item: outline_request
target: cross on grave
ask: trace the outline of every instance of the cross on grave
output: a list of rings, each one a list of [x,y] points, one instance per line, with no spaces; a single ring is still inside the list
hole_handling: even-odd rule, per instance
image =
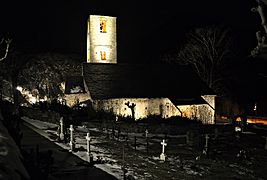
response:
[[[145,137],[148,138],[148,130],[146,128],[145,133]]]
[[[87,141],[87,154],[90,155],[90,142],[91,140],[90,133],[87,133],[86,139]]]
[[[64,135],[63,130],[64,132],[63,125],[63,117],[61,117],[60,120],[60,135],[59,136],[61,141],[65,140],[64,139]]]
[[[73,125],[70,125],[70,129],[69,127],[70,133],[70,151],[73,151],[74,146],[73,137],[73,132],[74,130]]]
[[[165,161],[165,157],[166,158],[164,153],[165,149],[165,146],[167,146],[167,142],[166,144],[165,139],[163,139],[162,143],[161,141],[162,148],[162,152],[160,156],[160,160],[161,160]]]
[[[87,159],[89,163],[93,161],[93,156],[91,156],[90,149],[90,143],[91,139],[90,134],[88,131],[86,138],[87,142]]]
[[[208,155],[208,145],[209,135],[207,134],[205,134],[205,145],[203,153],[207,155]]]

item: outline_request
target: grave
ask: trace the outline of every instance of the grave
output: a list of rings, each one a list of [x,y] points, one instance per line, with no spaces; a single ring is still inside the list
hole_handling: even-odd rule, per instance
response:
[[[70,133],[70,152],[72,152],[74,148],[73,134],[74,129],[72,124],[71,126],[70,124],[70,129],[69,127]]]
[[[64,127],[63,122],[63,117],[61,117],[60,120],[60,133],[59,137],[62,142],[64,139],[64,135],[63,130],[64,132],[63,125]]]
[[[167,146],[167,142],[166,144],[165,139],[163,139],[162,143],[161,141],[162,148],[162,152],[160,156],[160,160],[165,161],[166,157],[165,152],[165,146]]]

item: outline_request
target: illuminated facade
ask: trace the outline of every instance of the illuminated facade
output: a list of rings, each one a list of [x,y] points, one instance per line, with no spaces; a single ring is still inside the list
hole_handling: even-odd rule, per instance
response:
[[[122,116],[132,116],[132,110],[127,106],[127,102],[135,105],[134,110],[134,118],[137,119],[145,118],[150,115],[158,115],[164,118],[168,118],[174,116],[179,116],[186,117],[192,119],[201,120],[205,124],[214,124],[215,120],[215,95],[207,95],[202,97],[208,103],[202,104],[180,105],[176,105],[168,98],[121,98],[101,100],[96,100],[93,105],[95,109],[99,110],[103,110],[107,112],[112,112],[117,115]]]
[[[116,32],[116,17],[104,16],[94,15],[90,15],[88,19],[87,34],[87,62],[90,63],[117,63],[117,53]]]
[[[195,82],[200,77],[193,77],[194,73],[186,67],[177,67],[173,65],[161,65],[159,66],[155,65],[121,64],[117,64],[116,23],[116,17],[92,15],[90,15],[88,20],[87,43],[87,63],[83,63],[83,75],[90,99],[95,110],[102,110],[113,113],[120,116],[131,116],[137,120],[152,115],[158,115],[165,119],[174,116],[180,116],[187,117],[191,119],[198,119],[207,124],[213,124],[215,115],[215,96],[201,84],[201,81]],[[179,98],[184,97],[188,98],[191,99],[198,97],[201,101],[182,104]],[[196,95],[194,89],[202,89],[205,93],[200,92]],[[188,86],[188,82],[192,82],[193,86]]]

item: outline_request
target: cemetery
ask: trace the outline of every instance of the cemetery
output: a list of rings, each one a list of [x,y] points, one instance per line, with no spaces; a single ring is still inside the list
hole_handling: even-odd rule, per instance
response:
[[[264,8],[267,4],[267,0],[257,0],[257,5],[250,10],[259,14],[264,32],[256,31],[257,45],[249,55],[237,57],[229,52],[232,47],[228,41],[228,30],[221,27],[198,28],[187,34],[192,39],[184,39],[178,53],[173,50],[165,49],[176,32],[172,32],[169,39],[157,42],[163,34],[168,34],[167,28],[160,33],[155,31],[151,23],[158,18],[151,16],[150,20],[139,24],[136,29],[142,29],[144,24],[149,27],[146,34],[154,33],[142,47],[142,41],[132,45],[137,51],[129,47],[134,53],[126,53],[125,44],[117,46],[117,37],[127,34],[124,24],[117,26],[117,17],[108,15],[97,15],[89,14],[86,22],[83,15],[83,28],[75,26],[76,28],[86,30],[79,37],[84,40],[82,48],[86,57],[41,51],[35,52],[20,53],[10,47],[12,39],[3,36],[0,43],[1,62],[0,89],[0,179],[29,180],[54,180],[89,179],[128,180],[203,179],[207,180],[226,179],[263,180],[267,179],[267,137],[266,86],[266,47],[267,28]],[[47,37],[48,41],[54,42],[58,36]],[[141,59],[132,64],[127,58],[135,60],[135,56]],[[148,57],[154,59],[152,63],[143,63]],[[126,62],[119,56],[122,52],[126,54]],[[167,51],[152,55],[161,48]],[[139,55],[140,47],[147,56]],[[164,26],[171,21],[167,20],[159,24]],[[51,33],[56,30],[43,28]],[[155,56],[161,63],[154,63]],[[239,60],[234,63],[229,63],[235,59]]]
[[[103,119],[77,122],[73,125],[59,118],[56,123],[50,120],[46,121],[42,118],[38,119],[32,119],[26,116],[22,116],[23,122],[36,127],[45,132],[47,137],[50,141],[59,145],[66,150],[82,159],[84,163],[77,165],[82,167],[91,166],[99,168],[105,171],[119,179],[219,179],[217,178],[229,179],[233,178],[240,179],[265,179],[266,176],[267,144],[265,136],[266,131],[254,131],[252,127],[248,126],[246,130],[239,131],[235,131],[237,126],[232,124],[226,125],[205,125],[199,122],[188,121],[184,120],[184,124],[176,124],[160,123],[160,121],[148,124],[129,120],[125,122],[120,118],[106,114],[105,118],[109,117],[113,119]],[[52,164],[51,174],[56,174]]]

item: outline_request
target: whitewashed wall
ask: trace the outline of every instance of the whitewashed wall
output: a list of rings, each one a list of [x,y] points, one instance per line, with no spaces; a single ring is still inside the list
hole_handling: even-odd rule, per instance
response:
[[[190,105],[182,105],[178,106],[178,107],[182,113],[182,116],[187,117],[191,119],[196,119],[200,120],[205,124],[214,124],[215,122],[215,96],[211,95],[206,95],[201,97],[209,104]]]
[[[136,104],[135,109],[135,118],[137,119],[144,118],[150,115],[159,115],[164,118],[167,118],[173,116],[181,116],[187,117],[191,119],[200,119],[206,124],[214,124],[214,119],[215,109],[214,111],[215,103],[214,96],[204,96],[205,100],[211,105],[206,104],[196,105],[187,105],[175,107],[175,105],[167,98],[151,98],[153,99],[146,98],[142,98],[134,99],[136,98],[124,99],[120,99],[98,100],[94,101],[93,107],[98,110],[103,110],[109,112],[109,111],[121,116],[131,116],[132,114],[131,109],[124,104],[128,102]]]

